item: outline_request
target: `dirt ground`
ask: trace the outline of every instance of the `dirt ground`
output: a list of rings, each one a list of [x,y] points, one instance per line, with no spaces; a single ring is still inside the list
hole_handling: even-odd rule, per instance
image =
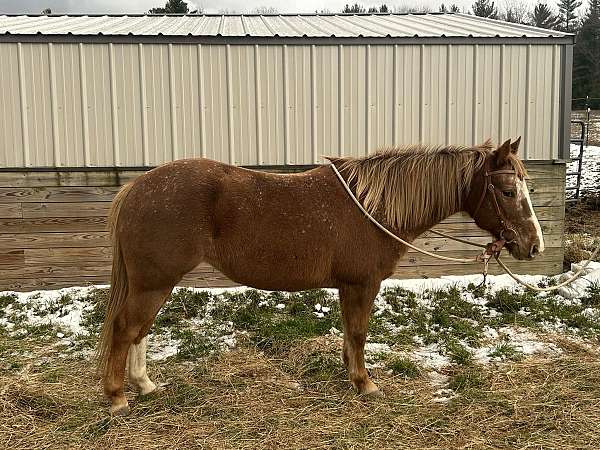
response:
[[[600,236],[600,195],[596,194],[582,198],[580,202],[573,204],[567,204],[565,212],[565,252],[563,266],[565,270],[569,270],[571,263],[576,263],[584,259],[588,259],[598,243]]]
[[[572,205],[567,205],[565,220],[565,233],[586,233],[593,236],[600,236],[600,195],[583,198],[580,202]]]

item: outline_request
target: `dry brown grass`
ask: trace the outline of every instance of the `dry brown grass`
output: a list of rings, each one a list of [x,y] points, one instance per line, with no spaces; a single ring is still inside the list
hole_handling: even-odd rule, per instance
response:
[[[561,343],[565,353],[555,359],[534,359],[497,366],[462,368],[448,374],[462,386],[458,397],[446,405],[432,402],[434,388],[425,375],[408,380],[375,369],[373,376],[387,396],[369,401],[354,394],[346,381],[344,371],[333,362],[326,378],[313,369],[315,354],[333,358],[339,350],[337,344],[318,338],[277,356],[264,354],[248,347],[196,364],[162,362],[149,366],[152,376],[166,385],[160,393],[132,401],[132,414],[127,418],[110,420],[90,363],[78,360],[53,358],[45,365],[26,365],[16,371],[0,371],[0,448],[22,449],[91,448],[135,448],[152,449],[175,448],[444,448],[598,448],[600,444],[600,363],[596,354],[570,341]],[[40,355],[31,355],[32,364]]]
[[[576,204],[570,206],[566,209],[565,220],[565,251],[564,260],[567,265],[566,269],[570,263],[578,262],[589,258],[598,242],[598,238],[600,238],[600,195],[590,195]]]

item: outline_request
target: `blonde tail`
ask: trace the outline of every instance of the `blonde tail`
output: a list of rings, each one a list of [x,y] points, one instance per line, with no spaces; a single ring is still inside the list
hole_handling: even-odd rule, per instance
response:
[[[106,373],[108,359],[111,350],[115,320],[123,305],[127,297],[128,291],[128,282],[126,268],[122,256],[119,240],[116,231],[120,211],[123,201],[134,184],[130,183],[121,188],[114,198],[111,207],[108,218],[108,223],[112,245],[113,255],[111,278],[111,284],[108,302],[106,308],[106,313],[99,339],[96,355],[98,363],[97,373],[102,375]]]

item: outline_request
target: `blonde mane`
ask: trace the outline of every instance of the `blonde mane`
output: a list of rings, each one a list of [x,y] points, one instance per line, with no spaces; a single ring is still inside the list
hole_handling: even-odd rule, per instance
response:
[[[428,223],[437,223],[462,208],[462,201],[468,193],[474,174],[482,168],[487,157],[494,147],[489,140],[479,146],[471,147],[448,146],[444,147],[430,147],[419,145],[404,147],[383,148],[368,156],[359,158],[328,158],[333,162],[340,161],[339,169],[347,173],[347,182],[354,186],[357,197],[370,214],[381,214],[389,226],[398,230],[412,230],[417,229]],[[525,170],[521,161],[511,154],[510,160],[519,177],[525,176]]]

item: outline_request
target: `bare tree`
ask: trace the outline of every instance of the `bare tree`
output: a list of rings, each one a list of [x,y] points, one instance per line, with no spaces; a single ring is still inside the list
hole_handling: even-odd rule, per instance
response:
[[[402,14],[411,13],[425,13],[432,12],[431,8],[427,6],[412,4],[403,4],[394,6],[393,11],[396,13],[404,13]]]
[[[530,14],[527,4],[520,0],[505,0],[505,10],[503,14],[501,14],[500,18],[508,22],[524,24],[528,22],[528,17]]]
[[[460,12],[460,8],[455,4],[454,3],[447,7],[443,3],[440,5],[439,12],[447,12],[456,13]]]
[[[364,6],[360,5],[356,2],[355,4],[351,6],[347,4],[346,4],[342,10],[342,13],[349,14],[359,14],[366,13],[366,10]]]
[[[386,13],[391,12],[386,4],[383,4],[379,7],[370,7],[368,10],[369,13]]]

